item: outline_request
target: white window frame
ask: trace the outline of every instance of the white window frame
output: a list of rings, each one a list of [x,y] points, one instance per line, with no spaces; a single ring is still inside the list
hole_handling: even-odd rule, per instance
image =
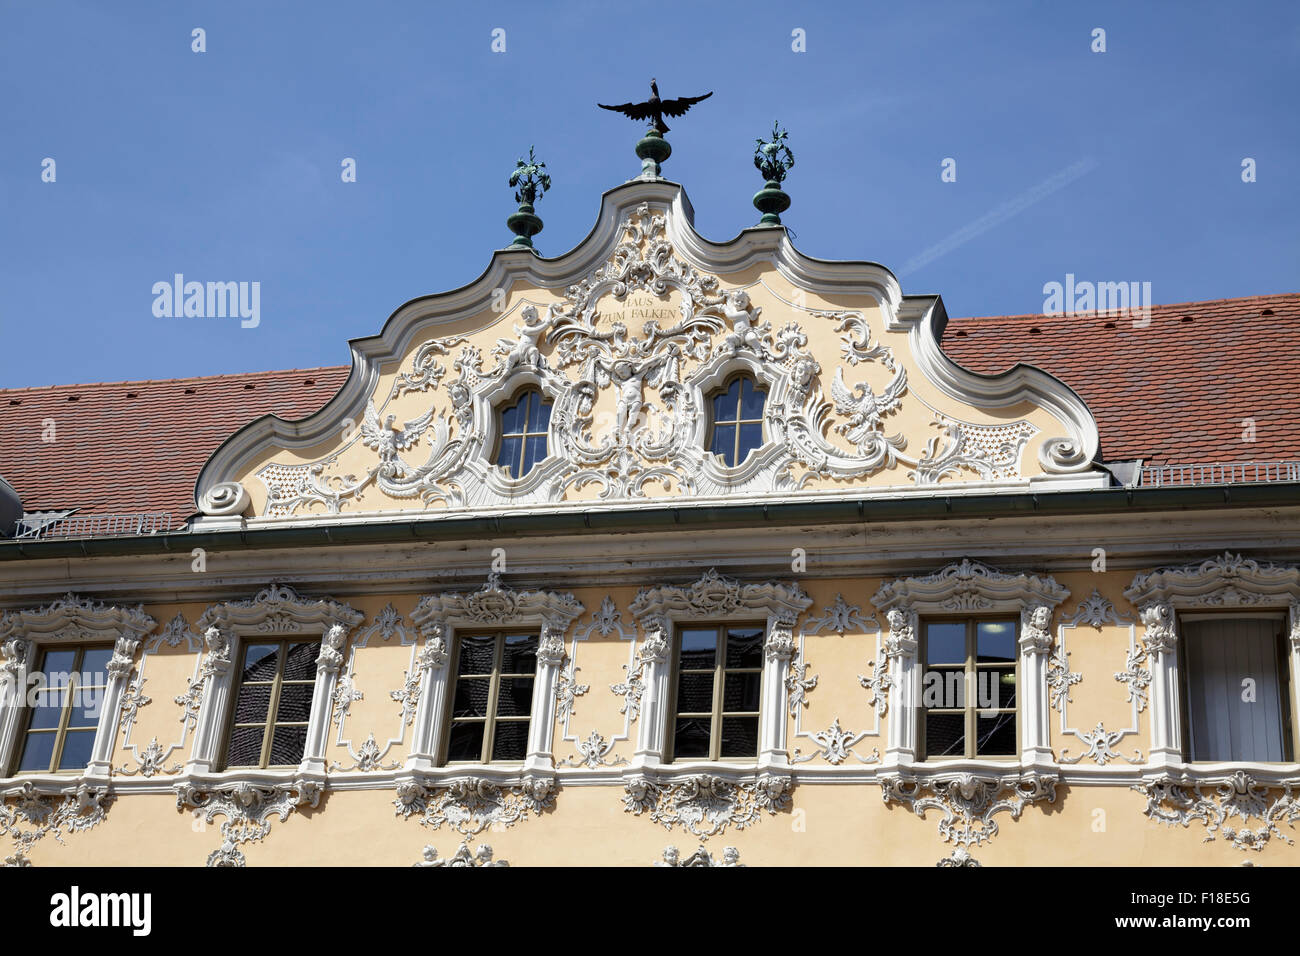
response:
[[[8,770],[24,737],[24,700],[27,690],[26,680],[43,648],[75,644],[110,643],[114,646],[90,760],[80,776],[106,779],[110,774],[123,698],[141,639],[155,628],[157,622],[140,607],[132,608],[104,604],[70,594],[46,606],[6,612],[0,619],[0,770]],[[44,774],[46,778],[67,782],[68,772]],[[41,775],[23,773],[20,779],[29,780]]]
[[[927,616],[968,616],[1018,615],[1020,686],[1018,696],[1020,735],[1019,770],[1051,772],[1057,768],[1050,744],[1050,710],[1046,672],[1053,641],[1051,622],[1058,606],[1070,595],[1052,576],[1005,572],[966,558],[929,575],[899,578],[880,587],[871,601],[886,617],[890,628],[884,645],[891,673],[887,749],[881,768],[886,771],[921,769],[928,771],[974,767],[1008,771],[1006,758],[958,758],[918,761],[918,744],[923,663],[918,658],[920,621]]]
[[[530,710],[527,753],[522,766],[523,776],[554,774],[553,748],[557,707],[556,684],[566,656],[564,641],[568,630],[585,608],[571,593],[536,590],[517,590],[503,586],[498,573],[492,572],[481,589],[474,592],[443,592],[423,597],[411,615],[425,641],[416,661],[420,671],[420,694],[416,712],[412,743],[405,770],[430,776],[501,775],[504,768],[498,764],[442,764],[449,727],[448,694],[454,678],[451,656],[457,631],[490,628],[532,628],[538,630],[537,667]],[[519,773],[510,764],[507,773]]]
[[[1198,611],[1257,613],[1266,611],[1281,612],[1288,614],[1291,705],[1293,715],[1300,713],[1300,688],[1297,679],[1300,675],[1300,566],[1260,561],[1225,552],[1200,562],[1162,568],[1137,574],[1123,594],[1138,609],[1144,628],[1142,640],[1151,674],[1150,715],[1150,769],[1186,771],[1192,766],[1183,757],[1181,690],[1179,668],[1179,614]],[[1211,773],[1224,768],[1254,768],[1267,774],[1295,764],[1248,762],[1196,764],[1198,770]]]
[[[663,764],[669,723],[673,715],[668,712],[674,656],[672,650],[678,625],[722,625],[765,620],[764,660],[759,715],[758,770],[789,770],[787,714],[788,693],[786,678],[795,647],[793,631],[799,615],[813,603],[797,584],[778,582],[744,583],[710,569],[690,587],[664,586],[640,589],[629,609],[645,637],[636,655],[645,666],[644,679],[646,688],[642,701],[637,746],[631,767],[634,772],[672,768],[674,772],[698,766],[717,768],[719,763],[693,759]]]
[[[291,587],[273,583],[249,600],[218,603],[207,608],[196,626],[203,635],[206,651],[201,668],[203,686],[191,753],[184,772],[189,776],[215,773],[221,758],[229,722],[236,665],[242,658],[244,643],[260,639],[321,641],[304,755],[296,770],[278,769],[235,768],[229,771],[234,776],[287,776],[324,778],[332,697],[350,632],[362,622],[365,616],[350,607],[330,600],[300,597]]]

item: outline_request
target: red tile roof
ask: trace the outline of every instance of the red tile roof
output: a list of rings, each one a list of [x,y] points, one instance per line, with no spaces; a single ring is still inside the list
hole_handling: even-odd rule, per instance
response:
[[[193,489],[200,469],[217,447],[238,428],[269,412],[291,419],[304,417],[323,406],[347,380],[348,366],[177,379],[0,390],[0,474],[17,490],[26,511],[78,508],[78,514],[170,512],[173,528],[194,513]]]
[[[968,369],[988,373],[1002,371],[1019,361],[1040,367],[1070,384],[1087,402],[1098,420],[1103,461],[1143,459],[1152,464],[1300,459],[1300,293],[1152,307],[1151,325],[1136,329],[1130,316],[1047,317],[1040,315],[950,318],[942,339],[943,350]],[[193,490],[199,470],[214,450],[234,431],[265,413],[300,419],[322,407],[346,381],[349,366],[180,379],[0,390],[0,475],[16,488],[27,511],[77,508],[79,514],[171,512],[173,526],[194,513]],[[1242,441],[1245,419],[1254,420],[1255,442]],[[54,442],[40,440],[49,420],[54,421]]]
[[[1068,383],[1088,404],[1098,422],[1102,461],[1146,460],[1150,465],[1300,459],[1300,293],[1152,306],[1149,326],[1134,328],[1134,317],[1116,315],[979,317],[950,319],[941,341],[945,353],[970,370],[986,373],[1003,371],[1018,361],[1039,367]],[[1250,419],[1254,424],[1254,442],[1244,441]]]

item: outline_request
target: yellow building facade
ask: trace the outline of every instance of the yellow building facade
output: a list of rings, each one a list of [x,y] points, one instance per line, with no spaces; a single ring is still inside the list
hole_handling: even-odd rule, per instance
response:
[[[500,251],[474,283],[403,304],[375,336],[354,341],[348,382],[319,412],[293,423],[267,416],[229,436],[196,479],[197,514],[181,531],[143,538],[36,542],[6,556],[0,627],[0,856],[9,865],[785,865],[1285,865],[1294,862],[1297,685],[1300,656],[1300,506],[1293,487],[1127,489],[1098,460],[1099,428],[1086,403],[1065,382],[1024,364],[998,376],[969,373],[938,347],[945,314],[939,297],[906,295],[884,266],[807,258],[778,224],[751,228],[724,244],[697,235],[685,191],[650,171],[604,195],[596,227],[576,249],[549,260],[522,246]]]

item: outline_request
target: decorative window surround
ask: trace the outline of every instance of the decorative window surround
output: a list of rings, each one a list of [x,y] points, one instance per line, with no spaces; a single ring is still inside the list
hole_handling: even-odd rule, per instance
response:
[[[1147,796],[1145,814],[1149,819],[1171,826],[1181,825],[1185,829],[1197,820],[1205,827],[1207,835],[1202,842],[1213,842],[1217,831],[1237,849],[1260,851],[1275,837],[1288,844],[1294,844],[1294,840],[1279,828],[1283,824],[1293,829],[1295,821],[1300,820],[1300,802],[1293,793],[1292,784],[1283,786],[1279,795],[1270,801],[1267,783],[1262,784],[1245,771],[1238,771],[1229,775],[1192,781],[1168,777],[1132,787]],[[1259,818],[1260,825],[1253,827],[1233,827],[1227,822],[1236,817],[1244,824]]]
[[[95,602],[69,594],[47,606],[6,612],[0,618],[0,772],[9,766],[21,739],[22,705],[27,689],[26,679],[35,664],[39,648],[64,643],[114,642],[114,651],[107,668],[107,683],[99,715],[94,746],[84,777],[105,779],[109,776],[123,702],[133,668],[134,657],[144,635],[153,630],[157,622],[140,607],[128,608]],[[46,778],[66,785],[68,775],[48,774]]]
[[[1123,594],[1138,609],[1144,626],[1142,641],[1151,676],[1150,714],[1151,734],[1149,770],[1183,773],[1190,770],[1183,757],[1178,648],[1178,613],[1190,610],[1240,610],[1248,612],[1279,610],[1289,613],[1289,653],[1292,675],[1300,674],[1300,566],[1258,561],[1226,552],[1198,563],[1138,573]],[[1293,765],[1228,763],[1196,766],[1210,776],[1244,768],[1256,776],[1276,776],[1279,767]],[[1300,681],[1292,680],[1292,709],[1300,705]],[[1293,768],[1294,780],[1300,781]]]
[[[917,631],[921,616],[957,612],[1019,614],[1021,767],[1049,773],[1055,769],[1050,740],[1047,658],[1054,642],[1049,628],[1054,610],[1070,593],[1050,576],[1006,573],[966,558],[927,576],[897,579],[880,587],[871,602],[886,615],[890,630],[884,646],[890,665],[889,707],[893,715],[888,724],[888,742],[883,768],[909,770],[916,762],[922,663],[918,661]],[[940,769],[970,766],[1005,770],[1005,761],[931,761],[917,766]]]
[[[566,656],[563,637],[585,608],[571,594],[539,590],[517,590],[502,586],[499,573],[490,573],[481,589],[474,592],[445,592],[423,598],[410,616],[424,638],[424,646],[416,659],[420,670],[420,692],[411,747],[404,773],[418,785],[428,779],[443,780],[470,772],[486,778],[554,779],[553,743],[557,708],[557,685]],[[539,628],[540,634],[528,736],[528,750],[522,769],[503,770],[496,766],[439,768],[446,735],[447,697],[450,685],[449,662],[456,629],[503,626]]]
[[[186,779],[214,772],[221,749],[241,640],[276,637],[319,638],[321,643],[304,755],[295,774],[323,781],[326,770],[328,730],[332,712],[332,700],[349,632],[363,621],[364,616],[350,607],[327,599],[302,598],[289,586],[273,584],[257,593],[251,600],[226,602],[210,606],[197,622],[207,649],[201,668],[202,696],[198,709],[192,753],[185,767]],[[240,777],[264,779],[268,774],[240,769]],[[269,779],[283,779],[284,772],[272,772]]]
[[[683,623],[720,624],[749,621],[760,615],[766,619],[766,636],[760,705],[758,770],[788,773],[787,726],[788,689],[786,679],[795,650],[793,629],[799,615],[813,602],[796,584],[770,581],[744,584],[710,569],[696,582],[688,587],[666,586],[640,589],[629,609],[646,637],[639,653],[646,690],[632,769],[637,773],[687,767],[687,760],[668,768],[662,764],[669,717],[667,712],[674,626]],[[717,764],[705,764],[716,771]]]

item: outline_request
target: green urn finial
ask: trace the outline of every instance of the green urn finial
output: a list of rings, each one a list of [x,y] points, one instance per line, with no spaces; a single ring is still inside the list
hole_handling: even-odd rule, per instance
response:
[[[754,164],[766,181],[763,189],[756,193],[753,199],[754,206],[763,214],[760,220],[761,225],[781,225],[780,214],[790,207],[791,199],[781,188],[781,184],[794,164],[794,157],[787,144],[788,132],[780,128],[775,121],[770,140],[757,139],[754,157]]]
[[[511,245],[532,248],[532,237],[543,230],[543,222],[535,213],[533,204],[551,187],[551,180],[544,163],[537,160],[534,154],[534,148],[531,144],[527,160],[519,158],[509,180],[509,185],[516,188],[514,198],[519,204],[518,210],[507,219],[507,225],[516,236]]]

